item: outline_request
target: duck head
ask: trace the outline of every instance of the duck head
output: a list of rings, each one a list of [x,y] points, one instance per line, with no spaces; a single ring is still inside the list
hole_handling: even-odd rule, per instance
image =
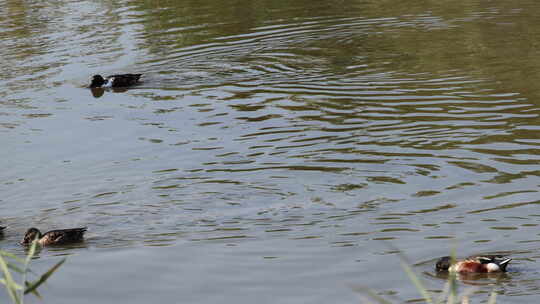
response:
[[[31,244],[36,238],[38,239],[42,237],[42,235],[39,229],[35,228],[32,228],[28,229],[24,236],[23,240],[21,242],[22,246],[23,245]]]
[[[90,88],[97,88],[101,87],[107,82],[102,76],[98,74],[99,75],[94,75],[92,78],[91,85],[90,83]]]
[[[451,257],[447,256],[439,259],[436,263],[436,270],[439,271],[448,271],[452,263],[452,261]]]

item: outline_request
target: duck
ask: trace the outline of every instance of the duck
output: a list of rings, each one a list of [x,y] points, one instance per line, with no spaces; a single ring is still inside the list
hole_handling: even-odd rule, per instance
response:
[[[436,264],[436,270],[440,272],[444,271],[460,273],[483,273],[506,272],[508,263],[513,259],[498,255],[489,255],[485,256],[474,256],[452,262],[452,258],[448,256],[439,259]]]
[[[105,78],[98,74],[93,76],[91,81],[90,88],[111,88],[126,87],[134,85],[138,83],[140,78],[143,74],[122,74],[110,75]]]
[[[23,240],[21,241],[21,245],[27,245],[31,244],[33,240],[37,239],[38,243],[42,246],[53,245],[58,245],[74,243],[82,241],[84,233],[87,231],[87,227],[53,230],[49,231],[43,234],[41,232],[39,229],[33,227],[28,229],[24,236]]]

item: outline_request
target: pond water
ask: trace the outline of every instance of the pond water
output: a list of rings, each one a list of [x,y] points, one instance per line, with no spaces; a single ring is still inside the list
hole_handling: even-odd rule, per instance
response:
[[[536,1],[302,1],[151,1],[135,0],[103,1],[58,0],[53,2],[0,0],[0,143],[0,221],[8,227],[0,246],[19,255],[25,252],[17,243],[29,226],[46,229],[88,226],[87,241],[76,246],[44,248],[33,263],[37,270],[48,268],[65,255],[69,259],[41,291],[44,303],[147,303],[157,299],[165,303],[365,303],[363,288],[371,288],[394,303],[419,301],[420,295],[400,266],[400,252],[406,255],[429,289],[440,293],[446,281],[433,273],[434,260],[455,248],[460,256],[483,253],[509,254],[513,257],[508,275],[460,281],[462,291],[474,285],[473,302],[486,301],[491,290],[495,290],[501,303],[534,303],[540,294],[540,232],[540,187],[540,42],[540,3]],[[85,88],[93,74],[143,73],[143,83],[129,90],[93,92]]]

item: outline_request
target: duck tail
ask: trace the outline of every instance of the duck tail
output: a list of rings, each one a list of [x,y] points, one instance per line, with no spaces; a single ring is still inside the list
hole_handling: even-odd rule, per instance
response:
[[[504,260],[499,263],[499,268],[500,266],[501,271],[506,272],[506,267],[507,269],[508,263],[513,259],[508,258]]]

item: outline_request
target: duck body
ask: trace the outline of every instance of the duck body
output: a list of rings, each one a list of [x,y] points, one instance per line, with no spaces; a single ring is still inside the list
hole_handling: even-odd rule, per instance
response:
[[[483,273],[502,272],[506,272],[507,265],[512,259],[503,256],[491,255],[486,256],[475,256],[471,257],[461,260],[457,260],[452,263],[452,258],[447,256],[439,259],[436,264],[436,271],[444,271],[460,273]]]
[[[87,229],[85,226],[81,228],[62,229],[56,230],[52,230],[47,232],[43,234],[36,228],[32,228],[28,229],[21,243],[23,245],[27,245],[31,244],[33,240],[37,238],[38,242],[41,246],[54,245],[59,245],[79,242],[83,240],[83,236]]]
[[[91,81],[90,88],[110,88],[127,87],[132,86],[138,83],[140,78],[143,74],[121,74],[111,75],[104,78],[99,74],[93,76]]]

